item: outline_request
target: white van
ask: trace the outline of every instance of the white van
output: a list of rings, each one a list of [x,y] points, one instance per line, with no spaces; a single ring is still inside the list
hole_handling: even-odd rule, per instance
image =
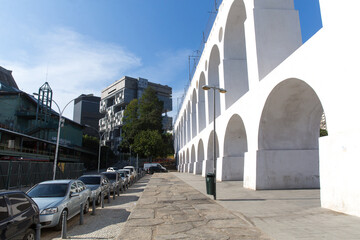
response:
[[[131,171],[131,175],[133,175],[134,181],[137,177],[137,173],[135,167],[131,166],[126,166],[122,169],[129,169]]]

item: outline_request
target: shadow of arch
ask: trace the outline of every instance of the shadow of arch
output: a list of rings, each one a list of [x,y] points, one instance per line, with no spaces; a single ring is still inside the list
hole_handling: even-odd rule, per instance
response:
[[[259,129],[258,142],[259,149],[257,156],[257,189],[285,189],[308,188],[319,188],[319,146],[320,122],[324,111],[321,103],[316,93],[308,84],[301,80],[297,79],[289,79],[281,82],[272,90],[267,99],[261,116]]]
[[[226,109],[247,92],[249,91],[247,63],[245,36],[244,23],[246,19],[246,9],[243,0],[235,0],[232,5],[227,18],[224,36],[224,58],[223,62],[224,74],[224,86],[227,91],[225,95],[225,103]]]
[[[208,81],[208,85],[212,86],[219,87],[219,74],[220,54],[219,49],[217,45],[214,45],[211,51],[209,62]],[[214,107],[213,101],[214,95],[214,91],[211,89],[207,91],[208,101],[208,114],[209,124],[213,121]],[[220,105],[220,93],[219,91],[215,91],[215,117],[219,116],[221,112]]]
[[[244,172],[244,154],[248,151],[247,136],[245,126],[242,119],[239,115],[235,114],[230,119],[227,125],[224,140],[224,155],[222,167],[222,180],[243,180]]]
[[[206,124],[206,119],[205,100],[205,92],[202,88],[202,86],[206,84],[205,75],[203,71],[200,76],[199,84],[198,97],[199,98],[198,103],[198,114],[199,128],[199,132],[200,132],[205,128]]]

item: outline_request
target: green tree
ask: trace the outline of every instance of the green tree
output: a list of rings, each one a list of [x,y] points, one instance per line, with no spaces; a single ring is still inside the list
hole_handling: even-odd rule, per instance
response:
[[[159,156],[164,157],[174,152],[171,134],[165,133],[162,127],[162,120],[163,102],[159,100],[154,89],[147,87],[139,100],[134,100],[129,103],[124,111],[123,126],[122,132],[123,140],[121,144],[121,151],[129,151],[129,147],[131,146],[132,150],[137,153],[142,157],[150,158]]]
[[[168,157],[166,156],[172,155],[174,154],[173,137],[174,136],[170,133],[167,133],[167,132],[163,134],[163,152],[161,156],[164,157]]]
[[[148,129],[150,130],[144,130],[140,132],[136,135],[133,148],[135,152],[139,154],[142,158],[143,157],[149,158],[158,156],[162,154],[163,148],[163,142],[162,135],[156,130],[152,130]]]
[[[148,130],[146,129],[156,130],[160,132],[158,133],[162,133],[162,120],[163,102],[159,100],[154,89],[150,87],[149,87],[147,88],[146,88],[141,97],[139,101],[139,122],[141,130]]]
[[[123,118],[123,137],[124,141],[122,141],[121,146],[123,148],[129,148],[129,145],[131,145],[134,143],[134,139],[136,135],[140,130],[141,132],[140,126],[138,109],[139,107],[138,101],[137,99],[133,99],[126,107]]]

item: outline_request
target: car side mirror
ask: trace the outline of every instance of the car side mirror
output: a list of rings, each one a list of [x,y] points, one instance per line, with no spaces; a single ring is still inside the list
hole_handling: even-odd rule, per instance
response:
[[[81,195],[79,193],[75,192],[74,192],[70,194],[70,197],[75,197]]]

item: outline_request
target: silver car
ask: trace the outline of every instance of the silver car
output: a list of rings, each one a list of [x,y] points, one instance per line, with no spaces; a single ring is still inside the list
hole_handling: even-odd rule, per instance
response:
[[[55,180],[51,181],[47,181],[39,183],[27,191],[27,194],[38,204],[40,211],[40,222],[43,227],[55,227],[57,231],[62,229],[62,217],[63,212],[67,212],[67,220],[68,220],[80,213],[80,205],[83,204],[83,209],[84,213],[88,213],[89,208],[91,192],[82,181],[76,180]]]
[[[121,169],[116,171],[119,172],[122,179],[123,179],[124,185],[124,189],[128,189],[128,188],[130,184],[130,179],[129,172],[126,170]]]
[[[111,193],[116,194],[118,190],[119,192],[122,191],[123,187],[123,181],[120,175],[117,171],[112,171],[114,172],[102,172],[101,174],[106,176],[109,179],[110,183],[110,192],[113,192]]]
[[[105,199],[105,197],[109,198],[108,193],[111,186],[110,187],[110,182],[108,178],[104,175],[100,174],[93,174],[91,175],[84,175],[78,178],[78,180],[80,180],[85,183],[85,184],[91,191],[91,197],[90,201],[92,202],[94,198],[96,203],[98,206],[101,202],[101,195],[102,193]]]

